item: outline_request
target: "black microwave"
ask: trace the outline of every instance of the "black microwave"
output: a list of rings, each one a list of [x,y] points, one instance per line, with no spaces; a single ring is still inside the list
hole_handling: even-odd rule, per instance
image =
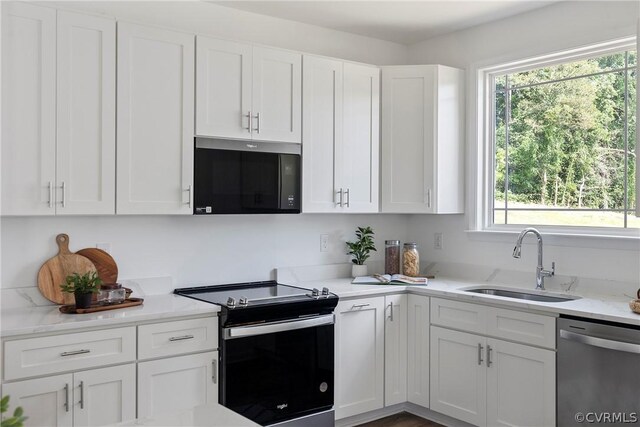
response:
[[[301,173],[301,144],[245,141],[236,141],[202,138],[195,138],[194,191],[194,215],[231,214],[300,213]]]

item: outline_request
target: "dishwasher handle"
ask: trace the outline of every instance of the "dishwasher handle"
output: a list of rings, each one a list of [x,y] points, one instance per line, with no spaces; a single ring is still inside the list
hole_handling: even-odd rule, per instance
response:
[[[631,343],[600,338],[573,332],[562,329],[560,329],[560,337],[567,340],[576,342],[587,345],[613,350],[636,354],[640,354],[640,344]]]

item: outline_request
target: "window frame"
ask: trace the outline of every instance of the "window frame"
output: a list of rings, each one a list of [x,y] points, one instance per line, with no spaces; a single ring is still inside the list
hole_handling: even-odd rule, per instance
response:
[[[477,137],[475,156],[469,159],[476,165],[475,186],[471,185],[468,197],[469,208],[469,231],[497,235],[517,233],[524,227],[533,226],[544,233],[559,236],[584,237],[599,237],[640,241],[640,228],[537,225],[533,224],[493,224],[493,215],[495,187],[495,137],[494,127],[495,123],[493,99],[493,80],[495,75],[516,73],[540,67],[549,66],[601,56],[630,49],[638,49],[639,40],[634,36],[603,43],[531,58],[480,67],[476,67],[477,109],[477,122],[474,130]],[[636,155],[636,216],[640,216],[640,155]],[[640,61],[636,58],[636,80],[640,81]],[[640,134],[636,131],[636,152],[640,147]],[[636,108],[636,115],[640,123],[640,108]],[[637,82],[637,91],[636,96],[640,99],[640,87]]]

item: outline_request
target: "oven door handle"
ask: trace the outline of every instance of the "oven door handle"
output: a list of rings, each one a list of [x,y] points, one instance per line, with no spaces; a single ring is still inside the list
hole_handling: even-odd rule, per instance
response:
[[[334,324],[334,315],[330,314],[311,318],[275,322],[251,326],[242,326],[227,328],[223,328],[223,337],[225,340],[280,332],[321,326]]]
[[[640,354],[640,344],[617,341],[580,334],[562,329],[560,329],[560,337],[572,341],[578,342],[582,344],[618,351]]]

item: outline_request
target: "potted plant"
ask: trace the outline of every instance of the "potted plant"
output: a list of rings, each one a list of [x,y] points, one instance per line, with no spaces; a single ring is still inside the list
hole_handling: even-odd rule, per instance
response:
[[[97,293],[99,291],[102,281],[98,276],[98,274],[95,270],[81,275],[74,273],[66,277],[66,282],[60,285],[62,292],[73,293],[75,298],[76,308],[89,308],[91,305],[93,293]]]
[[[370,252],[376,250],[373,238],[374,233],[370,226],[365,227],[357,227],[356,234],[357,240],[354,242],[345,242],[349,250],[347,254],[352,256],[352,276],[355,277],[367,275],[367,267],[364,263],[370,256]]]
[[[21,407],[17,407],[14,411],[13,416],[9,417],[5,416],[9,409],[9,395],[3,397],[0,401],[0,414],[2,418],[1,427],[22,427],[24,422],[28,418],[23,415],[23,410]]]

